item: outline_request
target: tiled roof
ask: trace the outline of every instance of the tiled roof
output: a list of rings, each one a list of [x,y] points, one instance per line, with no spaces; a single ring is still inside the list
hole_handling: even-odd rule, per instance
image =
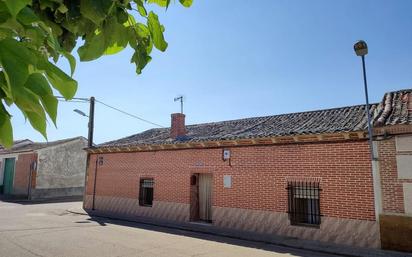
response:
[[[186,142],[210,141],[283,136],[345,132],[363,131],[367,129],[367,120],[365,116],[365,105],[352,106],[321,110],[277,115],[208,123],[191,125],[186,126],[187,134],[184,138],[174,139],[170,138],[170,128],[160,128],[152,129],[127,137],[98,145],[98,147],[118,147],[144,145],[172,144]],[[374,126],[386,126],[402,124],[412,124],[412,111],[407,109],[412,107],[412,89],[407,89],[394,92],[386,93],[381,103],[371,104],[371,110]]]
[[[37,150],[44,148],[53,146],[61,144],[80,139],[87,140],[83,137],[74,137],[76,138],[71,138],[60,140],[49,142],[35,142],[28,140],[30,139],[18,140],[14,141],[14,143],[11,149],[6,149],[0,145],[0,155],[4,154],[8,154],[22,152],[29,152]]]

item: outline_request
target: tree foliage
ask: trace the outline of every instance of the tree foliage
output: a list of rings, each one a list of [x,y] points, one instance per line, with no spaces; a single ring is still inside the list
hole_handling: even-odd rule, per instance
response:
[[[75,94],[78,86],[76,80],[72,78],[76,65],[76,60],[72,54],[73,50],[78,42],[83,44],[76,50],[81,61],[92,61],[104,55],[117,54],[129,45],[134,51],[130,61],[136,65],[136,71],[139,75],[145,66],[150,62],[153,46],[163,52],[168,47],[163,35],[164,28],[159,22],[158,17],[154,12],[147,9],[151,3],[168,9],[171,0],[0,0],[0,144],[9,147],[13,144],[11,117],[7,109],[12,105],[16,105],[33,127],[47,139],[46,128],[47,116],[56,124],[58,102],[53,93],[53,88],[66,99],[71,99]],[[62,57],[66,58],[70,65],[71,71],[68,75],[54,64]],[[178,0],[183,6],[190,7],[193,0]],[[138,19],[133,17],[135,12]]]

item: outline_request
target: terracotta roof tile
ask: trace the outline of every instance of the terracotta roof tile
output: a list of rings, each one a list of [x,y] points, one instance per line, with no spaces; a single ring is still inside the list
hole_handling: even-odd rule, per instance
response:
[[[174,139],[170,138],[170,128],[160,128],[152,129],[127,137],[98,145],[98,147],[117,147],[139,145],[148,145],[169,144],[185,142],[208,141],[281,136],[344,132],[349,132],[366,130],[367,126],[367,120],[365,116],[365,105],[352,106],[314,111],[242,119],[191,125],[186,126],[187,130],[187,134],[184,138]],[[384,126],[402,124],[412,124],[412,113],[408,109],[409,99],[412,99],[412,89],[386,93],[381,103],[371,104],[371,112],[373,115],[374,126]]]

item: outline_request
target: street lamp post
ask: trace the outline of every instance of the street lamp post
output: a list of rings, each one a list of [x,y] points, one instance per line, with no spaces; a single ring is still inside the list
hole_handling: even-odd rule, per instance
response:
[[[357,56],[361,56],[363,73],[364,86],[365,98],[366,102],[365,106],[368,126],[368,134],[370,149],[372,169],[372,174],[374,195],[374,199],[375,213],[376,221],[379,221],[379,215],[381,212],[381,187],[379,167],[378,163],[378,159],[375,153],[373,139],[373,127],[372,120],[370,112],[370,107],[369,102],[367,81],[366,74],[365,57],[368,53],[368,47],[365,41],[360,40],[354,44],[354,50]]]
[[[371,158],[372,160],[376,160],[373,144],[373,127],[371,119],[369,100],[368,93],[367,81],[366,74],[365,57],[368,53],[368,48],[366,42],[362,40],[359,41],[354,44],[354,49],[357,56],[361,56],[363,72],[364,88],[366,103],[366,111],[369,139],[370,148],[371,154]]]
[[[88,148],[89,148],[93,147],[94,121],[94,115],[95,103],[95,99],[94,97],[90,97],[88,100],[90,104],[89,111],[89,115],[87,115],[82,111],[78,109],[76,109],[72,110],[82,116],[87,117],[89,118],[88,127]]]

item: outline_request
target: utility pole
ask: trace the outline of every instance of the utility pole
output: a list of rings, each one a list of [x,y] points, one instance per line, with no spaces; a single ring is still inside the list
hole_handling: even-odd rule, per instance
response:
[[[92,96],[89,101],[90,102],[89,115],[88,132],[88,148],[92,148],[93,146],[93,141],[94,123],[94,118],[95,102],[95,98]]]

